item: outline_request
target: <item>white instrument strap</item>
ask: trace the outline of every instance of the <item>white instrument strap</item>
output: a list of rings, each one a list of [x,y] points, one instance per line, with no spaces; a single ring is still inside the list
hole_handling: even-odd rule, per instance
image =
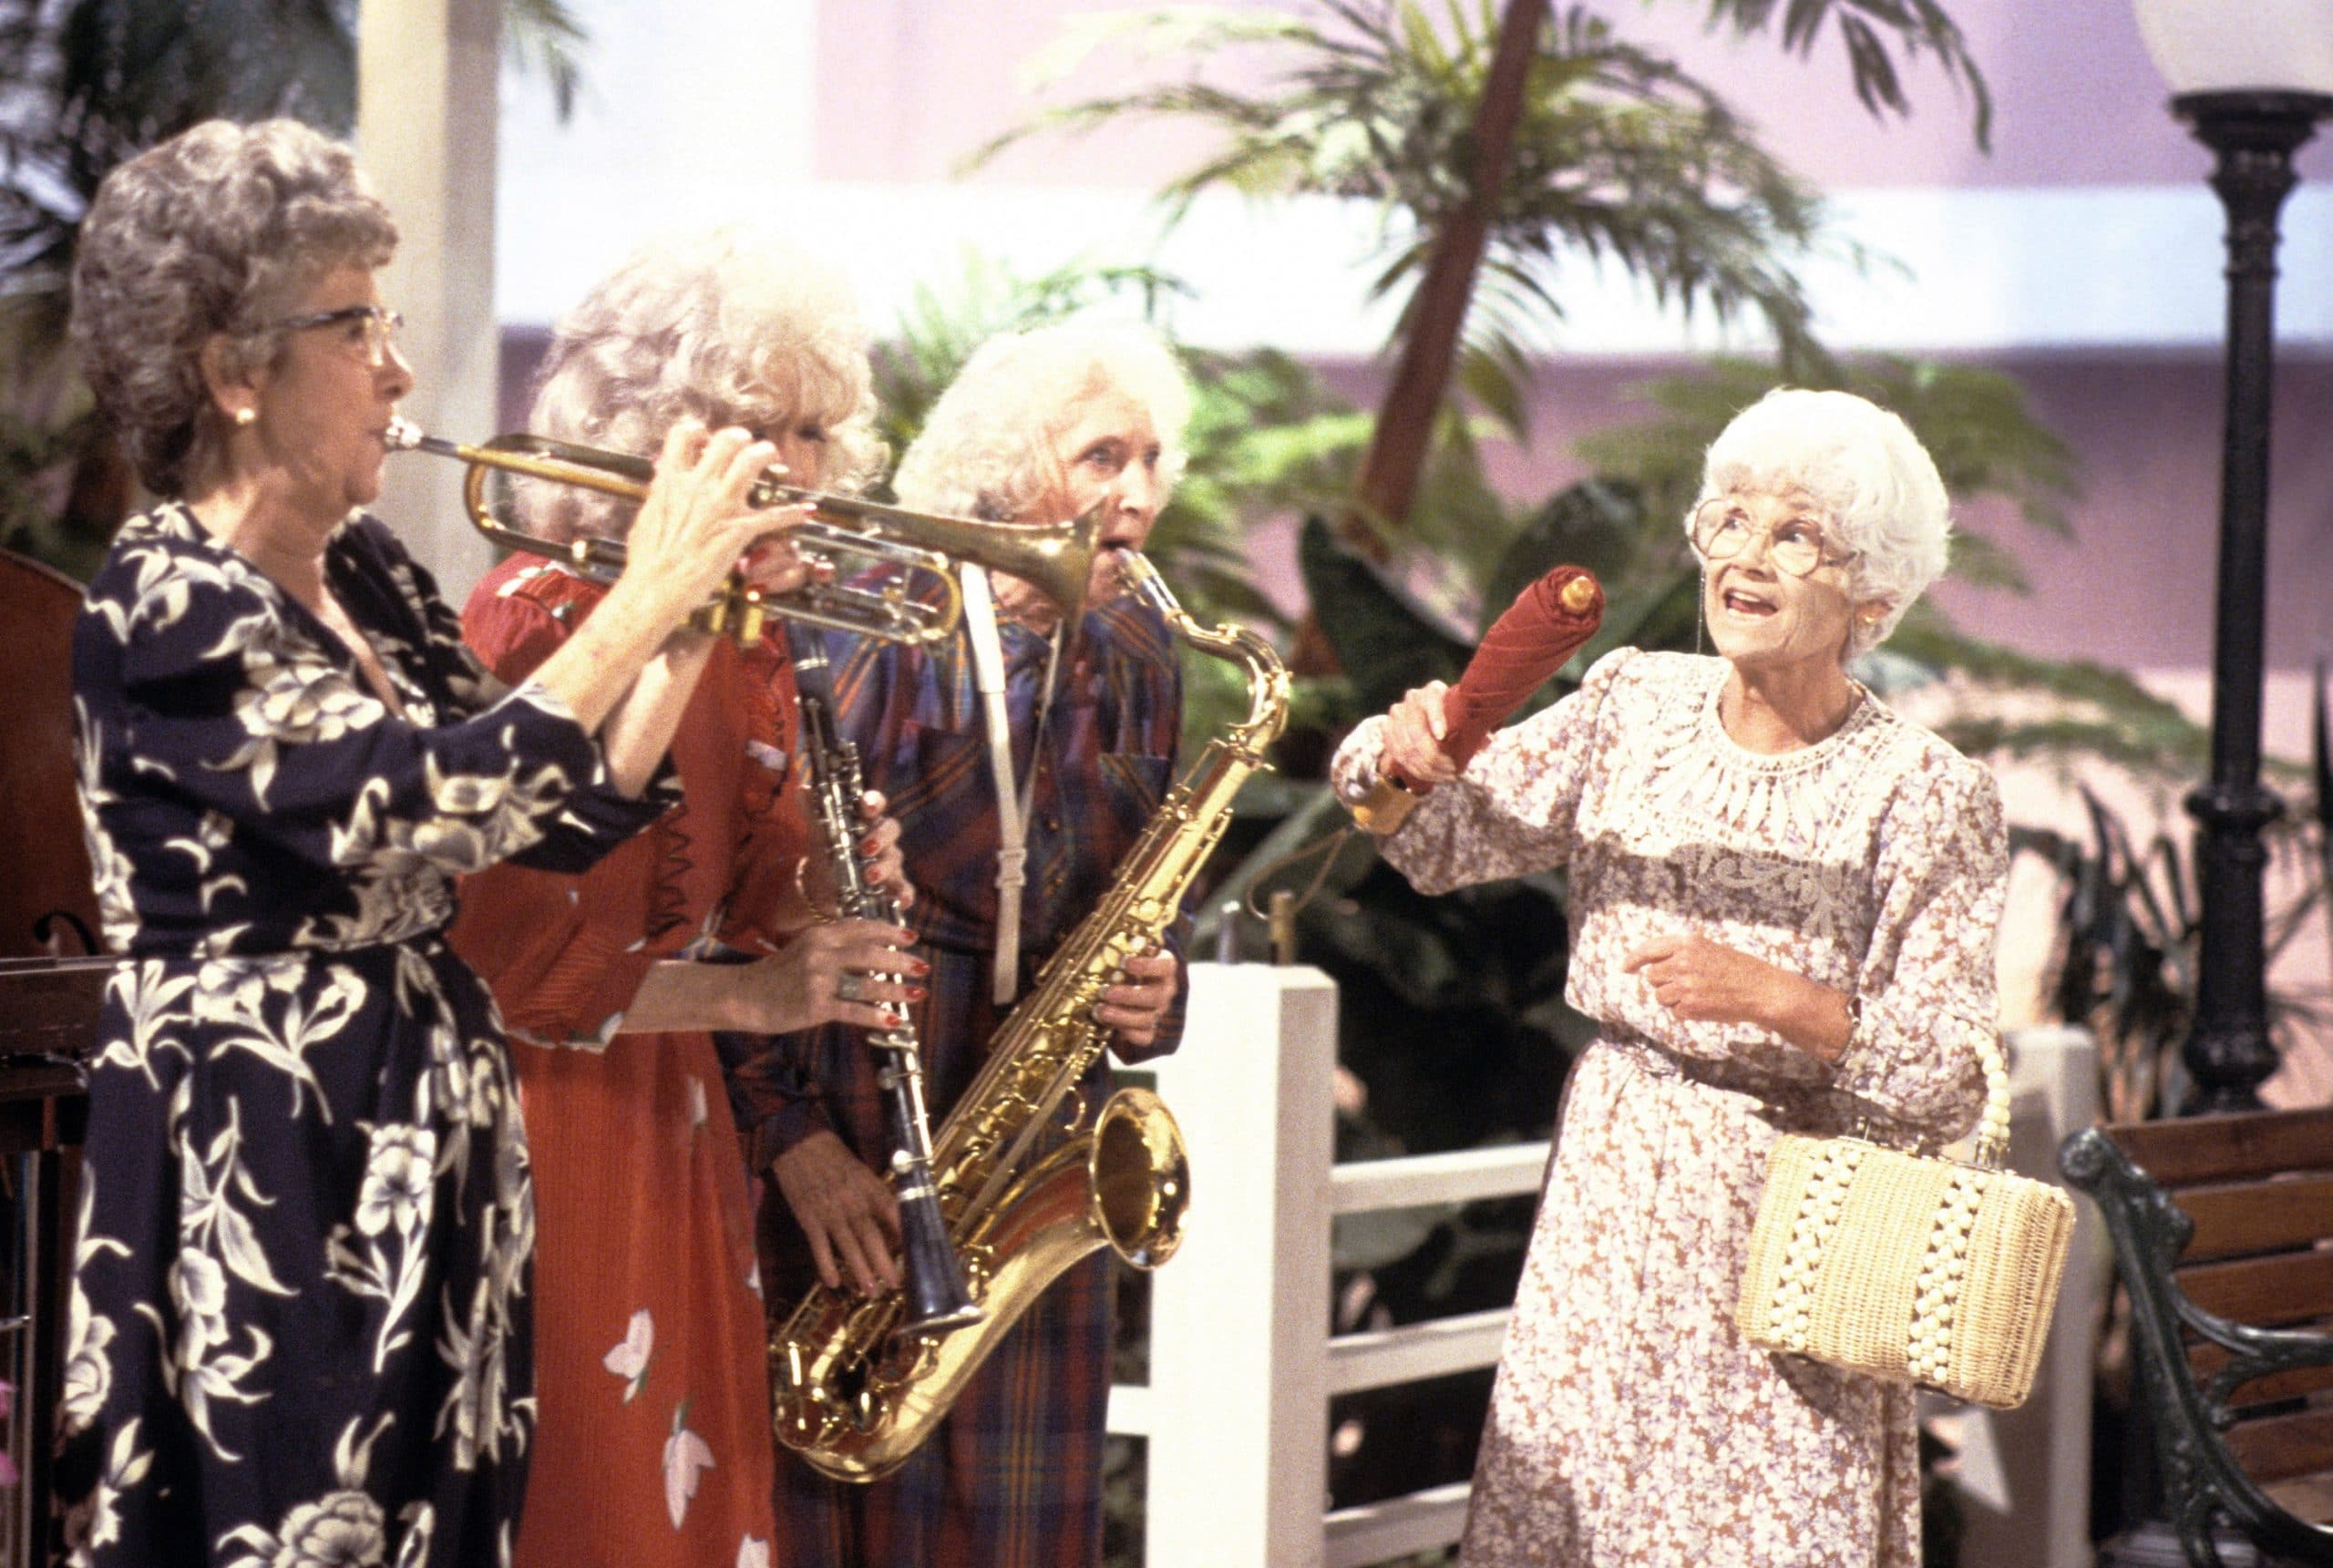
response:
[[[1002,649],[989,576],[982,567],[966,562],[961,566],[963,619],[971,649],[976,686],[982,700],[992,770],[999,803],[998,920],[992,967],[992,998],[999,1007],[1010,1003],[1017,992],[1021,915],[1025,880],[1026,843],[1045,720],[1050,705],[1060,644],[1059,629],[1053,633],[1041,694],[1030,776],[1016,788]]]

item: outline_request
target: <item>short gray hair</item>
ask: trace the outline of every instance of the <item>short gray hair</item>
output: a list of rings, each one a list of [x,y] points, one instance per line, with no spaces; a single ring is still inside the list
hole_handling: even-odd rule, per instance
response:
[[[1190,410],[1191,390],[1175,356],[1157,333],[1143,327],[1071,322],[991,338],[972,354],[932,408],[922,431],[902,457],[894,483],[899,502],[911,508],[1002,520],[1023,520],[1056,481],[1060,467],[1052,444],[1073,424],[1081,405],[1115,389],[1145,406],[1162,445],[1159,476],[1162,491],[1170,490],[1187,459],[1182,442]]]
[[[827,456],[819,487],[848,494],[861,490],[879,474],[888,449],[877,434],[867,333],[848,288],[832,269],[793,248],[728,228],[659,238],[638,249],[560,323],[539,377],[530,428],[554,438],[642,456],[654,456],[670,428],[683,418],[771,433],[809,419],[825,426]],[[631,502],[570,487],[529,485],[522,488],[530,528],[550,538],[622,537],[637,512]]]
[[[1858,557],[1850,569],[1848,592],[1854,601],[1885,599],[1890,607],[1876,626],[1852,622],[1846,656],[1869,651],[1891,634],[1907,609],[1946,569],[1951,528],[1947,491],[1932,457],[1901,417],[1854,394],[1780,387],[1735,416],[1707,449],[1701,493],[1694,505],[1730,492],[1800,490],[1830,512],[1833,538]]]
[[[273,119],[245,127],[217,119],[198,125],[116,168],[104,179],[81,228],[72,281],[71,335],[98,408],[118,432],[142,483],[158,496],[175,496],[223,449],[224,424],[212,405],[199,356],[212,334],[227,335],[228,373],[236,376],[275,360],[286,334],[268,324],[304,286],[341,265],[379,268],[394,252],[398,232],[385,206],[367,190],[348,149],[295,120]]]

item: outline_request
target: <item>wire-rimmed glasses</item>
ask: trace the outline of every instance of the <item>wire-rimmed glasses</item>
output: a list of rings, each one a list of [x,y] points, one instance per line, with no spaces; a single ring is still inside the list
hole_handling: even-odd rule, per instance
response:
[[[404,320],[400,313],[378,304],[363,303],[289,317],[266,323],[266,330],[296,331],[355,323],[363,323],[362,347],[368,364],[376,368],[384,364]],[[355,346],[357,340],[351,339],[351,346]]]
[[[1707,561],[1728,560],[1742,553],[1755,537],[1766,538],[1766,559],[1780,571],[1803,579],[1826,565],[1851,565],[1858,552],[1831,550],[1821,523],[1795,510],[1773,522],[1761,524],[1740,499],[1719,496],[1702,503],[1693,514],[1691,533],[1696,548]]]

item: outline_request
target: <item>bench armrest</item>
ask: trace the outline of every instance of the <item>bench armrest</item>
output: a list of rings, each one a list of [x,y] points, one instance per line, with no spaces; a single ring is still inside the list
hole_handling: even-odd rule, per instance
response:
[[[2333,1337],[2304,1330],[2262,1328],[2221,1317],[2198,1307],[2174,1280],[2174,1266],[2194,1233],[2194,1221],[2101,1130],[2092,1128],[2068,1139],[2060,1153],[2060,1167],[2070,1182],[2093,1198],[2108,1228],[2118,1272],[2132,1301],[2135,1350],[2153,1419],[2154,1445],[2172,1522],[2191,1563],[2218,1566],[2213,1523],[2225,1517],[2265,1550],[2315,1563],[2333,1563],[2333,1532],[2297,1518],[2279,1506],[2239,1464],[2225,1440],[2232,1394],[2249,1381],[2297,1368],[2333,1364]],[[2229,1351],[2232,1359],[2205,1385],[2198,1386],[2182,1328]]]

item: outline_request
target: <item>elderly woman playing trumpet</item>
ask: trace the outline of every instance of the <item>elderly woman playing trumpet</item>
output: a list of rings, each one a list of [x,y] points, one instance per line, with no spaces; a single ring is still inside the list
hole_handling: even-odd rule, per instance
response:
[[[1574,923],[1567,999],[1600,1026],[1575,1071],[1484,1434],[1464,1553],[1475,1568],[1585,1563],[1656,1568],[1700,1560],[1777,1568],[1913,1568],[1918,1560],[1918,1474],[1910,1391],[1752,1348],[1732,1318],[1768,1149],[1779,1132],[1843,1132],[1867,1117],[1899,1138],[1946,1142],[1974,1123],[1983,1099],[1969,1034],[1995,1019],[1994,945],[2007,868],[2000,801],[1988,772],[1890,711],[1846,672],[1846,661],[1880,641],[1945,563],[1947,497],[1932,461],[1900,419],[1847,394],[1781,391],[1740,415],[1711,446],[1688,533],[1705,570],[1701,604],[1719,658],[1617,651],[1594,664],[1578,692],[1495,738],[1460,775],[1442,753],[1440,690],[1427,687],[1353,733],[1333,766],[1338,787],[1357,800],[1385,764],[1436,787],[1381,845],[1387,858],[1429,893],[1545,867],[1567,866]]]
[[[886,978],[919,970],[905,928],[859,920],[818,923],[836,900],[821,857],[809,860],[792,669],[776,625],[749,646],[709,640],[687,653],[704,667],[673,750],[684,796],[680,809],[580,876],[502,866],[467,882],[453,945],[488,979],[513,1035],[540,1048],[517,1052],[540,1216],[536,1306],[539,1428],[519,1568],[622,1559],[638,1568],[766,1562],[773,1536],[771,1412],[745,1147],[775,1108],[723,1067],[710,1030],[779,1032],[834,1021],[870,1030],[920,990]],[[648,449],[689,419],[766,432],[793,485],[849,492],[879,468],[865,334],[845,285],[821,263],[725,230],[651,242],[619,266],[559,326],[541,373],[529,428],[563,441],[625,452]],[[514,556],[478,584],[464,612],[466,636],[498,675],[516,682],[573,645],[611,606],[612,589],[542,559]],[[583,489],[527,486],[521,492],[529,529],[555,539],[623,537],[639,527],[632,504]],[[896,823],[870,821],[861,847],[900,894]]]
[[[688,692],[680,628],[753,542],[791,520],[744,502],[776,449],[737,430],[674,429],[632,539],[632,564],[588,628],[515,689],[489,676],[461,645],[453,617],[390,531],[361,510],[379,492],[385,429],[412,381],[375,282],[397,233],[343,147],[285,120],[197,126],[108,175],[84,225],[74,277],[73,334],[98,400],[158,503],[122,527],[75,632],[82,801],[108,942],[128,958],[108,985],[93,1068],[58,1468],[67,1553],[76,1563],[488,1563],[509,1559],[533,1429],[529,1290],[534,1211],[509,1060],[488,990],[444,942],[456,876],[506,860],[581,868],[670,805],[657,766]]]

